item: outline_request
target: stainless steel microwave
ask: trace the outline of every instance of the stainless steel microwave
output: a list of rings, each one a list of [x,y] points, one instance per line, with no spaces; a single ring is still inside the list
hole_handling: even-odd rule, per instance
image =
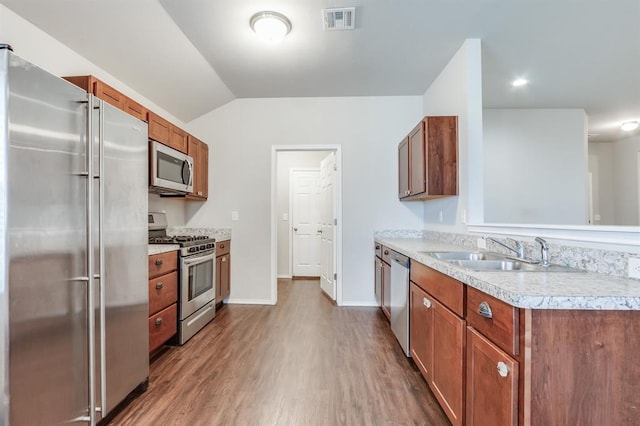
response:
[[[150,192],[161,194],[184,194],[193,192],[194,163],[193,158],[183,153],[162,144],[156,141],[150,141]]]

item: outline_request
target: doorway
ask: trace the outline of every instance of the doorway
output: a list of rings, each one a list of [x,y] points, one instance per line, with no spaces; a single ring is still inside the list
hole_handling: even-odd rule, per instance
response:
[[[340,146],[335,145],[317,146],[272,146],[271,216],[271,301],[274,305],[277,301],[277,278],[290,278],[294,276],[318,277],[320,289],[339,306],[342,304],[341,219],[341,155]],[[295,209],[293,204],[297,196],[300,209]]]

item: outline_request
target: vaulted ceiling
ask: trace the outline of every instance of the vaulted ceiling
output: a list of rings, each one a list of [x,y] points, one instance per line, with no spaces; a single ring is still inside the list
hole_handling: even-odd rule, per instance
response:
[[[3,4],[186,122],[239,97],[289,97],[422,95],[466,38],[481,38],[483,49],[483,95],[485,107],[585,108],[589,116],[590,132],[601,134],[600,139],[621,137],[617,126],[623,121],[640,117],[640,0],[561,0],[493,0],[475,1],[453,0],[265,0],[0,0]],[[258,40],[249,27],[249,18],[260,10],[275,10],[288,16],[294,28],[280,45],[266,45]],[[356,28],[352,31],[323,31],[322,8],[356,6]],[[531,83],[515,91],[509,81],[521,76]]]

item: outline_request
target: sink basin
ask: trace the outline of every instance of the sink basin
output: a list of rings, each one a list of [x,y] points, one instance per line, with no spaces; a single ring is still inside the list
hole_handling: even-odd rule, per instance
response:
[[[436,258],[447,261],[455,261],[459,260],[466,261],[475,261],[496,260],[500,260],[507,259],[506,256],[495,253],[476,252],[456,251],[447,251],[443,252],[420,252]]]
[[[481,260],[477,261],[471,260],[457,260],[450,262],[452,263],[465,268],[478,271],[493,271],[538,272],[585,272],[581,270],[565,266],[553,264],[546,266],[508,259],[502,260]]]
[[[422,253],[458,266],[477,271],[503,271],[526,272],[585,272],[585,271],[565,266],[552,264],[547,266],[525,262],[498,253],[471,251],[456,251],[426,252]]]

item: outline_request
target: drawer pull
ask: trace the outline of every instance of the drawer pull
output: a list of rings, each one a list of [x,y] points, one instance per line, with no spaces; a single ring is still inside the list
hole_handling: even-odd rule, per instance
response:
[[[158,317],[155,321],[155,325],[157,326],[161,326],[163,324],[163,320],[162,317]]]
[[[221,260],[222,262],[226,262],[227,260],[226,256],[222,257]]]
[[[163,288],[164,284],[161,282],[157,282],[156,285],[156,289],[159,290]]]
[[[430,308],[432,305],[431,301],[427,298],[425,298],[427,297],[423,298],[423,304],[426,308]]]
[[[479,304],[478,311],[479,315],[483,316],[483,317],[491,319],[492,317],[492,311],[490,306],[487,302],[483,302]]]
[[[389,250],[385,250],[384,253],[384,255],[389,255]]]
[[[161,266],[163,263],[163,259],[159,258],[157,259],[156,259],[155,263],[157,266]]]
[[[222,249],[226,247],[225,246],[224,244],[220,244],[220,248]]]
[[[379,250],[380,248],[379,244],[378,246],[377,244],[375,247],[376,250]]]
[[[509,368],[504,362],[500,361],[497,364],[497,371],[500,376],[504,378],[505,377],[507,377],[510,371]]]

